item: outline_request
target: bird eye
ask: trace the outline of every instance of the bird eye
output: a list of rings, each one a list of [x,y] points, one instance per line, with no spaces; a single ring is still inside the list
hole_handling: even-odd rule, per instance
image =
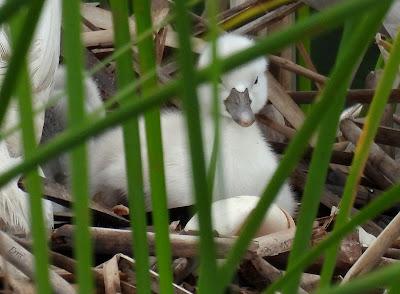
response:
[[[257,84],[258,82],[258,75],[256,79],[254,82],[254,84]]]

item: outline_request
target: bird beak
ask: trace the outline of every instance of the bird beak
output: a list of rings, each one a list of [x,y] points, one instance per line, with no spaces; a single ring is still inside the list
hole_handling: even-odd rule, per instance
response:
[[[255,120],[255,116],[250,106],[251,102],[249,95],[247,87],[244,92],[240,92],[233,88],[230,93],[228,97],[224,101],[226,109],[230,114],[233,120],[240,125],[244,127],[248,127],[252,125]]]

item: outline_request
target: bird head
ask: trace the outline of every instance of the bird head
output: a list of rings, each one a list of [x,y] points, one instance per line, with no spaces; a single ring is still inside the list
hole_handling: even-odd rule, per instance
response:
[[[258,58],[254,60],[221,75],[219,79],[218,90],[219,107],[221,115],[232,118],[235,122],[244,127],[247,127],[253,124],[255,120],[255,114],[264,106],[267,101],[267,80],[265,74],[267,67],[267,62],[266,58]],[[225,58],[249,47],[253,45],[254,41],[246,37],[235,34],[225,34],[218,38],[216,42],[218,58]],[[203,112],[211,112],[213,108],[213,103],[212,87],[210,83],[206,83],[200,86],[198,90],[201,108]],[[203,68],[209,65],[212,61],[212,53],[211,44],[207,44],[200,56],[198,66],[199,68]]]

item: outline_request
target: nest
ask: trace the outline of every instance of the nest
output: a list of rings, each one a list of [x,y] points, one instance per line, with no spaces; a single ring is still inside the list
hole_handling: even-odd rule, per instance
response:
[[[257,117],[258,122],[270,144],[278,154],[283,154],[290,140],[303,123],[305,115],[300,106],[314,102],[327,78],[317,72],[307,51],[301,43],[296,45],[305,62],[304,67],[291,60],[293,47],[269,57],[271,64],[269,75],[269,103]],[[122,205],[112,211],[94,202],[90,202],[94,226],[89,228],[95,256],[95,265],[92,269],[98,293],[133,293],[136,288],[135,263],[128,218],[123,216],[130,211]],[[229,287],[230,293],[258,293],[283,275],[294,238],[295,228],[284,230],[255,238],[251,243]],[[394,127],[400,124],[400,119],[394,112],[394,108],[388,104],[357,191],[353,214],[398,181],[400,173],[400,162],[396,157],[400,143],[400,130]],[[364,121],[348,111],[341,120],[320,205],[319,216],[315,221],[310,246],[317,244],[329,233],[336,216],[336,208],[339,204],[348,172],[353,159],[353,150],[360,136]],[[198,277],[198,237],[196,232],[185,232],[183,228],[190,214],[190,208],[183,208],[171,212],[170,237],[173,259],[172,264],[175,293],[195,293]],[[71,212],[55,213],[56,228],[51,233],[51,258],[52,270],[51,281],[61,292],[68,292],[70,285],[75,283],[75,261],[72,256],[74,227]],[[355,263],[371,245],[371,240],[380,235],[399,210],[397,206],[369,221],[342,240],[336,266],[334,280],[340,281],[350,273],[359,272],[360,268],[355,268]],[[83,39],[86,46],[87,68],[92,68],[113,52],[111,13],[105,9],[84,3],[82,11],[85,28]],[[177,68],[171,53],[176,47],[175,33],[170,25],[159,26],[169,13],[168,1],[153,1],[153,13],[154,27],[159,27],[155,35],[159,83],[166,83],[174,78]],[[278,30],[291,24],[291,15],[303,5],[299,2],[294,2],[258,16],[232,29],[238,33],[257,36],[265,33],[266,29]],[[30,241],[4,236],[7,259],[28,277],[32,278],[32,258]],[[400,240],[382,244],[378,254],[367,260],[375,267],[395,263],[400,259]],[[347,96],[347,105],[370,104],[380,72],[376,72],[370,75],[365,89],[349,90]],[[291,177],[291,183],[300,198],[303,192],[315,139],[313,139],[307,152]],[[94,77],[104,98],[113,96],[116,90],[113,64],[95,73]],[[71,206],[72,200],[66,188],[59,184],[44,180],[44,197],[63,206]],[[307,268],[302,275],[299,292],[304,293],[311,292],[318,286],[322,262],[321,258]],[[147,233],[150,255],[151,290],[155,293],[161,292],[155,254],[155,235],[150,224]],[[198,52],[205,43],[201,38],[206,29],[206,21],[202,16],[193,14],[194,29],[193,34],[194,50]],[[244,1],[244,3],[220,13],[219,18],[221,24],[227,23],[232,17],[255,5],[259,1]],[[234,243],[235,237],[215,235],[218,259],[224,259]],[[292,86],[295,76],[303,76],[312,80],[317,91],[293,91]],[[33,287],[28,278],[15,280],[12,276],[7,282],[16,291],[27,291]],[[400,90],[392,90],[390,103],[400,102]],[[179,107],[179,103],[172,100],[166,107]],[[137,60],[136,52],[133,59]]]

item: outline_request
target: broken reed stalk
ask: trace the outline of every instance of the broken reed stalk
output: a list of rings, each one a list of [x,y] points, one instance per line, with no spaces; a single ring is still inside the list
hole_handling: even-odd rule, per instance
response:
[[[0,245],[1,254],[4,258],[32,280],[35,281],[34,257],[31,253],[20,245],[5,233],[0,231]],[[66,294],[75,293],[74,288],[66,281],[53,271],[49,268],[49,275],[50,283],[55,293]]]
[[[394,183],[400,180],[400,164],[394,160],[389,156],[376,144],[372,143],[368,160],[372,165],[376,167],[389,179]],[[355,123],[347,119],[340,122],[340,128],[345,138],[352,142],[355,146],[356,145],[361,134],[361,129],[359,129]]]
[[[256,114],[257,121],[274,130],[285,136],[285,137],[289,139],[293,137],[295,135],[296,131],[296,130],[293,129],[284,125],[282,125],[268,117],[262,114]]]
[[[51,264],[72,274],[75,280],[76,265],[77,261],[74,259],[59,253],[50,250],[49,253]],[[93,269],[92,273],[95,279],[96,285],[102,289],[104,286],[103,275],[101,271]],[[15,237],[12,238],[20,245],[27,250],[31,250],[32,245],[29,241]]]
[[[275,107],[285,118],[295,129],[299,129],[303,124],[305,118],[304,114],[298,105],[292,99],[286,92],[281,85],[275,78],[271,73],[267,72],[268,86],[268,91],[269,95],[268,96],[269,100]]]
[[[310,55],[305,46],[303,42],[300,42],[296,44],[297,49],[299,52],[305,63],[305,64],[309,70],[311,70],[316,73],[317,73],[317,70],[312,60]],[[320,82],[314,81],[316,86],[318,90],[321,90],[326,81],[327,78],[325,76],[325,82]]]
[[[379,144],[387,145],[389,146],[400,147],[400,130],[390,127],[384,126],[380,126],[376,134],[374,141]],[[361,122],[355,121],[353,122],[361,128],[365,127],[363,122]]]
[[[378,237],[369,247],[346,274],[343,280],[343,283],[347,282],[351,279],[363,273],[367,272],[380,263],[381,258],[387,250],[400,235],[400,212],[396,216],[383,231]]]
[[[262,277],[266,280],[270,282],[272,282],[283,276],[282,272],[278,269],[276,268],[268,262],[261,257],[259,256],[255,256],[255,257],[251,259],[251,263]],[[298,289],[298,293],[303,294],[308,292],[303,289],[301,284]]]
[[[132,254],[131,249],[131,230],[124,230],[95,227],[91,227],[90,231],[94,246],[94,251],[98,253],[114,255],[120,253],[129,255]],[[199,237],[188,235],[170,234],[170,240],[172,248],[172,252],[173,256],[182,257],[196,257],[198,254],[198,245]],[[72,242],[74,227],[73,225],[64,225],[54,231],[52,236],[53,246],[56,248],[72,248],[73,244]],[[218,257],[225,257],[232,246],[235,240],[234,238],[215,238]],[[152,232],[147,232],[150,254],[155,254],[155,234]],[[254,244],[249,248],[249,252],[256,252],[258,246]]]
[[[325,84],[328,78],[320,74],[305,67],[299,65],[287,59],[277,56],[273,55],[269,55],[269,60],[274,64],[280,67],[297,74],[301,75],[310,79],[318,84]]]
[[[371,103],[373,95],[374,95],[375,91],[370,89],[357,89],[353,90],[348,90],[347,95],[347,104],[353,104],[358,103],[367,104]],[[297,104],[309,104],[314,102],[316,98],[319,94],[319,91],[289,91],[288,93]],[[389,97],[388,103],[400,103],[400,89],[393,89]]]
[[[131,249],[131,234],[130,230],[125,230],[95,227],[91,227],[90,232],[94,247],[95,253],[115,255],[119,253],[126,254],[132,254]],[[295,231],[294,229],[289,229],[262,236],[254,239],[249,247],[245,258],[248,259],[255,255],[263,256],[271,256],[290,251],[293,240]],[[178,234],[170,234],[171,243],[173,256],[190,258],[198,256],[198,244],[199,238],[198,236]],[[53,231],[52,240],[53,248],[57,250],[66,249],[71,249],[73,244],[72,242],[74,227],[73,225],[65,225]],[[215,237],[214,239],[216,246],[218,258],[224,258],[232,247],[237,238]],[[154,254],[155,250],[155,234],[152,232],[147,232],[150,254]],[[318,242],[319,238],[316,234],[310,241],[312,244]]]

